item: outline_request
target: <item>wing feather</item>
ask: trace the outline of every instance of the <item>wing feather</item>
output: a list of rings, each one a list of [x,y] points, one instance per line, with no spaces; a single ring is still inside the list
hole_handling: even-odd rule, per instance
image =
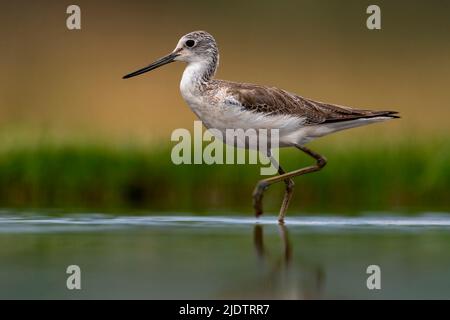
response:
[[[396,111],[376,111],[364,109],[359,109],[316,101],[311,99],[305,98],[289,92],[273,87],[267,87],[258,85],[242,83],[228,82],[221,81],[221,86],[226,85],[227,89],[227,94],[232,100],[231,104],[239,106],[247,110],[257,113],[262,113],[270,115],[286,115],[297,116],[306,119],[306,124],[315,125],[323,123],[327,123],[347,121],[363,118],[368,118],[384,116],[394,118],[398,118]]]

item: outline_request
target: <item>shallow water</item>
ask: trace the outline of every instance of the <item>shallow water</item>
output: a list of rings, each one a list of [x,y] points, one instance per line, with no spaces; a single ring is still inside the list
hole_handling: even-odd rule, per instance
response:
[[[113,216],[101,214],[74,214],[55,217],[34,213],[19,213],[4,211],[0,213],[0,298],[184,298],[188,299],[267,298],[305,299],[320,298],[450,298],[450,215],[433,213],[412,217],[406,217],[377,213],[362,217],[314,216],[289,217],[285,226],[278,226],[275,216],[256,219],[246,216],[220,217],[216,216],[204,217],[184,215],[132,216]],[[78,265],[81,269],[82,290],[68,290],[66,268],[70,265]],[[381,290],[368,290],[366,283],[368,276],[366,270],[369,265],[378,265],[381,269]]]

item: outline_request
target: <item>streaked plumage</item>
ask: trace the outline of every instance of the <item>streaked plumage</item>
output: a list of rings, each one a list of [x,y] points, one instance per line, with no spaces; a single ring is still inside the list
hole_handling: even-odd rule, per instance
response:
[[[209,33],[202,31],[196,31],[182,37],[173,52],[148,66],[124,77],[129,78],[157,68],[165,64],[175,61],[183,61],[187,63],[180,84],[180,90],[184,99],[193,111],[203,122],[206,127],[224,131],[228,129],[278,129],[280,138],[279,147],[296,147],[317,160],[317,165],[287,173],[272,159],[273,164],[278,168],[280,176],[263,180],[258,183],[254,193],[254,205],[257,216],[262,213],[261,201],[263,192],[270,184],[281,181],[286,182],[286,193],[280,213],[279,219],[282,223],[292,192],[293,182],[291,178],[298,175],[320,170],[326,163],[326,159],[307,148],[303,145],[314,139],[337,131],[391,119],[398,118],[396,111],[375,111],[363,109],[358,109],[316,101],[273,87],[213,79],[219,63],[219,51],[215,40]]]

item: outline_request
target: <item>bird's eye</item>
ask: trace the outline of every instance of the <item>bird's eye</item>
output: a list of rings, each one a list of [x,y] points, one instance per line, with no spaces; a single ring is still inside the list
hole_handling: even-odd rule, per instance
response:
[[[193,40],[187,40],[185,43],[186,46],[190,48],[194,46],[195,45],[195,41]]]

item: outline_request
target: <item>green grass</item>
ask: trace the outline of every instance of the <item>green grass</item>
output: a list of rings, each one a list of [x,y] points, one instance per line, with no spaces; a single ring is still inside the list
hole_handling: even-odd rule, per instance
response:
[[[259,165],[173,165],[170,159],[170,146],[158,148],[130,147],[116,147],[104,145],[94,145],[88,146],[79,144],[55,145],[43,143],[31,148],[25,146],[8,148],[0,151],[0,207],[31,208],[61,208],[78,209],[83,208],[107,210],[161,210],[209,212],[251,211],[251,193],[256,182],[259,178]],[[435,141],[430,144],[403,141],[393,144],[354,144],[344,147],[327,144],[315,145],[315,149],[323,153],[329,160],[328,165],[320,172],[296,178],[296,188],[291,207],[291,211],[322,211],[333,212],[340,211],[348,213],[364,210],[399,210],[404,211],[427,210],[448,210],[450,206],[450,143],[446,141]],[[311,160],[295,150],[283,150],[279,159],[287,171],[311,164]],[[273,186],[266,192],[265,205],[268,211],[277,212],[284,188],[281,184]]]

